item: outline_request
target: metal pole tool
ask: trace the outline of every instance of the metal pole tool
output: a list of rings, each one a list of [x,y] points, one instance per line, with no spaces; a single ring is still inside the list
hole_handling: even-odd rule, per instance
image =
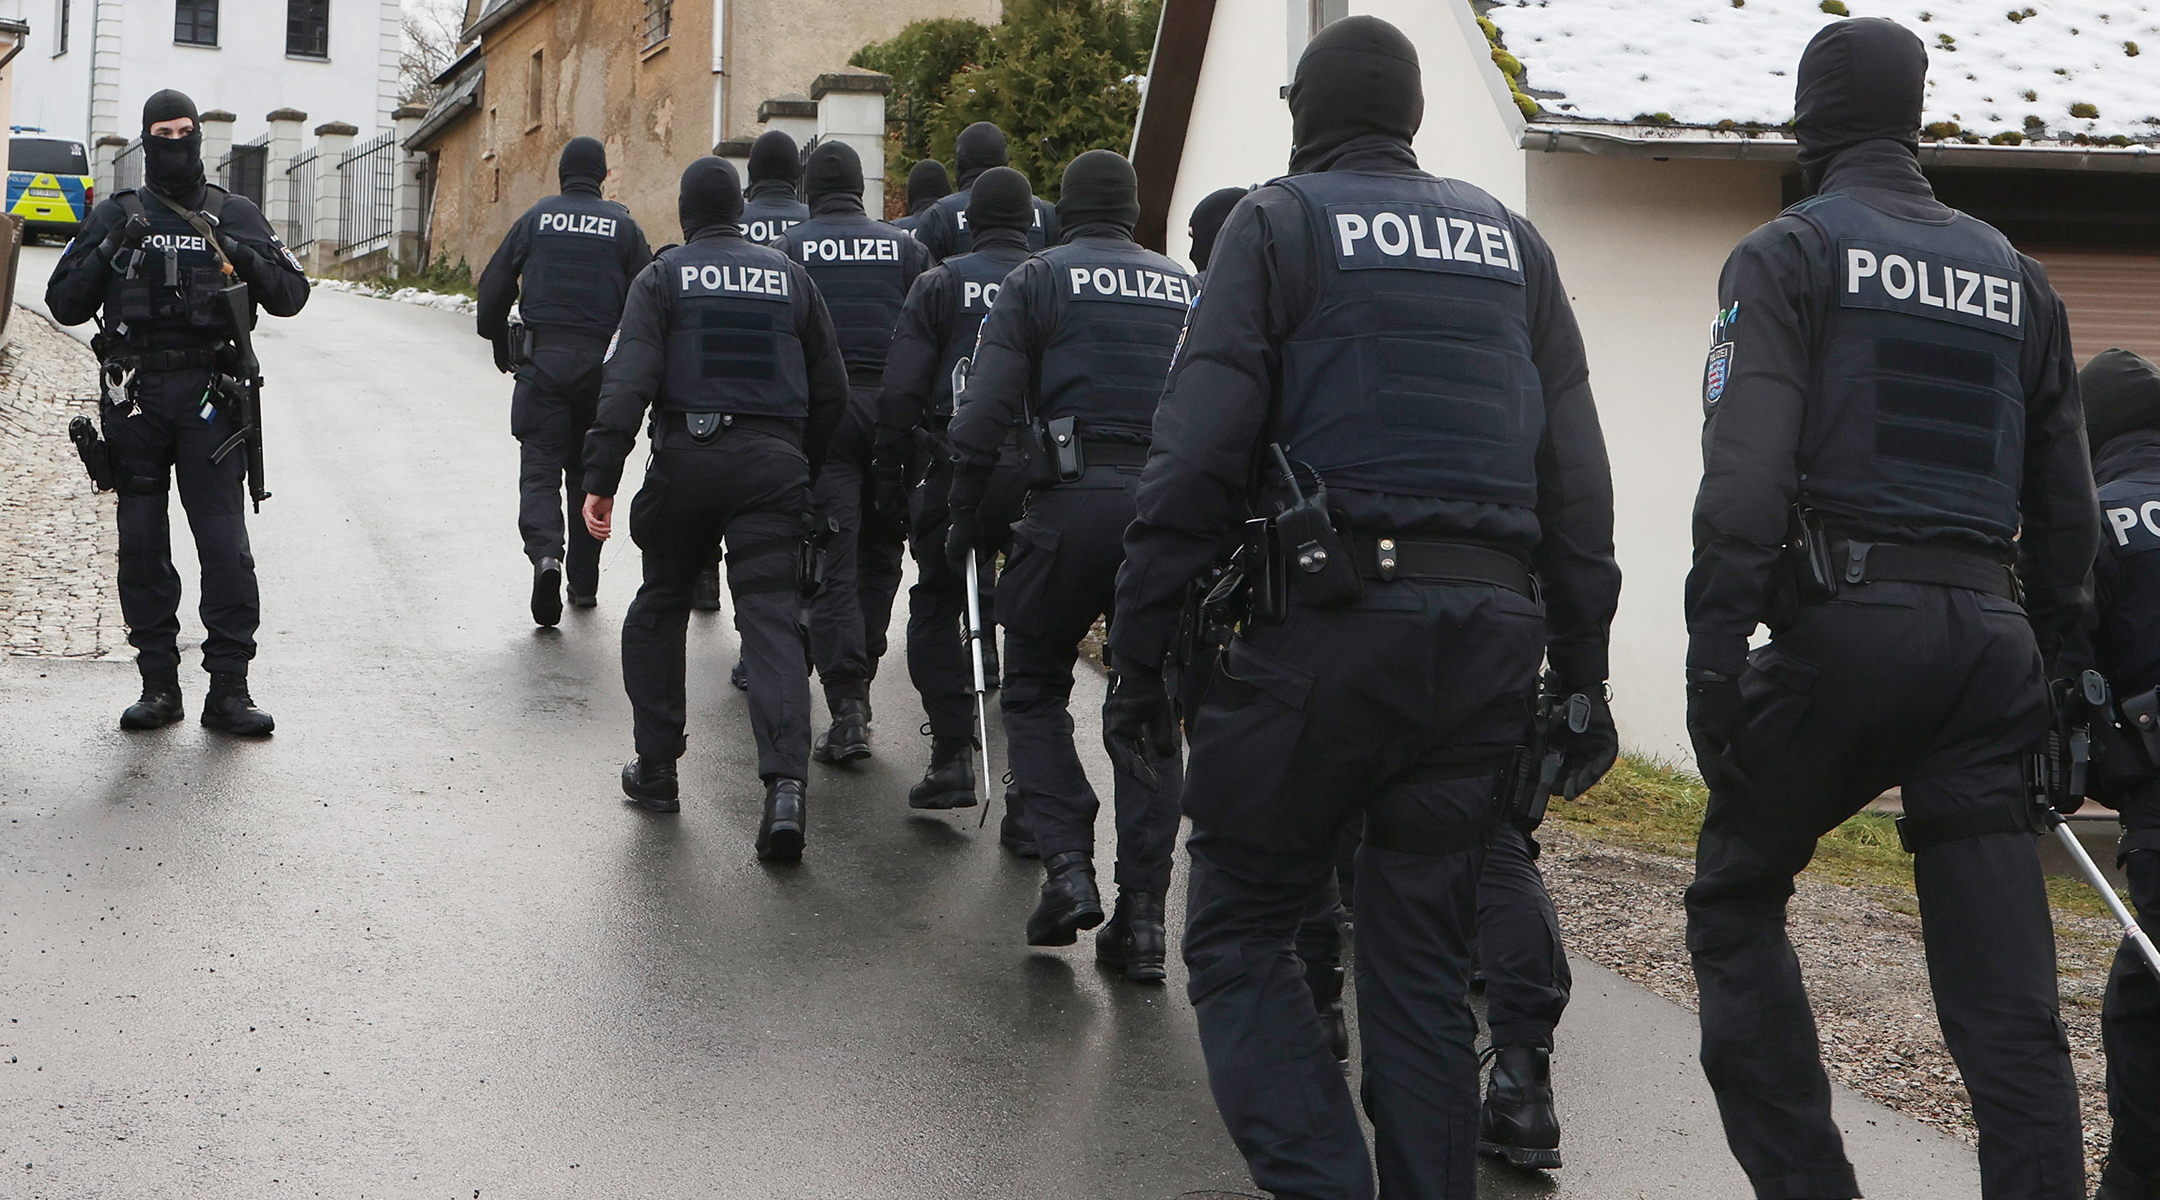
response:
[[[985,826],[990,802],[993,797],[987,731],[987,692],[983,647],[984,632],[981,614],[977,551],[971,548],[968,553],[965,570],[968,634],[973,681],[978,753],[982,776],[983,798],[978,820],[978,828]]]
[[[2067,850],[2089,884],[2097,890],[2124,928],[2126,936],[2135,944],[2150,970],[2160,978],[2160,952],[2149,934],[2141,928],[2134,915],[2121,899],[2069,827],[2068,822],[2058,811],[2047,809],[2052,818],[2053,831]]]

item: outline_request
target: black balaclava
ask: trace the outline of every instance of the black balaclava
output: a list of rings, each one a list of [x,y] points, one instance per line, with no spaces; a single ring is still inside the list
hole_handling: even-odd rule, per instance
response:
[[[951,182],[943,162],[933,159],[917,162],[910,172],[907,185],[907,208],[910,215],[918,214],[935,202],[952,193]]]
[[[782,130],[772,129],[762,134],[754,141],[748,159],[748,177],[752,186],[770,180],[778,180],[793,185],[802,178],[803,164],[797,144],[791,136]]]
[[[144,181],[151,189],[176,200],[192,202],[200,194],[205,182],[205,173],[201,155],[201,134],[197,109],[191,98],[178,90],[166,89],[154,93],[144,104],[142,126]],[[181,118],[199,122],[184,138],[173,139],[151,136],[150,129],[153,124]]]
[[[1238,188],[1223,188],[1209,194],[1196,205],[1190,217],[1189,228],[1192,261],[1200,269],[1205,270],[1212,253],[1212,249],[1221,227],[1237,204],[1247,193],[1248,189]]]
[[[1063,174],[1060,198],[1056,205],[1060,226],[1069,233],[1089,224],[1106,224],[1121,227],[1128,236],[1139,217],[1136,174],[1130,162],[1113,151],[1099,149],[1085,152],[1073,160]]]
[[[678,208],[685,241],[695,239],[701,231],[714,226],[732,226],[738,223],[743,209],[743,198],[740,182],[733,165],[718,157],[706,156],[694,160],[685,170],[681,178]]]
[[[1034,225],[1034,209],[1031,185],[1022,173],[1009,167],[994,167],[986,170],[976,178],[970,193],[966,213],[969,229],[976,234],[993,229],[1005,229],[1026,233]]]
[[[964,190],[970,187],[976,178],[990,168],[1008,165],[1007,137],[998,126],[989,122],[976,122],[964,128],[956,138],[954,152],[958,187]]]
[[[566,145],[561,154],[558,171],[560,189],[565,192],[580,190],[598,193],[608,173],[605,150],[602,142],[587,136],[572,138]]]
[[[1828,162],[1844,149],[1869,141],[1890,139],[1916,155],[1928,64],[1926,48],[1914,33],[1881,17],[1838,20],[1818,31],[1803,54],[1797,68],[1794,132],[1799,149],[1798,162],[1809,192],[1817,191]]]
[[[2124,349],[2112,348],[2095,355],[2079,373],[2078,382],[2083,401],[2090,447],[2095,453],[2113,438],[2143,430],[2160,430],[2160,369],[2143,357]]]
[[[1357,138],[1381,137],[1407,146],[1422,124],[1423,106],[1420,65],[1414,45],[1396,26],[1373,16],[1353,16],[1331,23],[1310,41],[1298,61],[1289,95],[1294,137],[1289,169],[1295,174],[1320,169],[1334,150]]]
[[[855,197],[857,209],[864,190],[864,179],[859,156],[851,146],[839,141],[826,141],[816,146],[809,155],[804,172],[804,188],[807,202],[815,209],[823,201],[842,196]]]

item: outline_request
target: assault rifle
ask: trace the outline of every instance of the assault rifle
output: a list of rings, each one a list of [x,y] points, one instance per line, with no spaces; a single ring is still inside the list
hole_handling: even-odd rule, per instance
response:
[[[251,332],[252,309],[247,283],[237,280],[221,291],[233,326],[235,358],[231,374],[219,373],[214,376],[214,386],[230,405],[237,431],[210,456],[212,462],[220,462],[235,449],[245,446],[247,483],[254,511],[259,512],[261,503],[271,495],[265,485],[265,462],[261,419],[259,362],[252,347]]]

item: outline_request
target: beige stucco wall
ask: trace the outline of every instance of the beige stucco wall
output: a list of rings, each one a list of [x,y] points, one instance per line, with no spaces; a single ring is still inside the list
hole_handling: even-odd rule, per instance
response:
[[[722,91],[722,111],[716,141],[763,132],[756,119],[757,106],[767,98],[788,94],[807,95],[813,79],[820,73],[841,69],[861,46],[891,37],[913,20],[962,16],[992,25],[1001,17],[1001,0],[878,0],[874,3],[851,3],[834,0],[727,0],[725,54],[727,74]],[[687,7],[701,7],[706,27],[711,23],[712,0],[675,0],[678,22]]]

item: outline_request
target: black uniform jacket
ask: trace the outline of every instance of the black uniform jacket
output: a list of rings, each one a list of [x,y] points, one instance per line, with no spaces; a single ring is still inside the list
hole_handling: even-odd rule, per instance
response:
[[[962,279],[942,263],[919,276],[910,291],[888,351],[877,422],[880,431],[903,432],[921,424],[949,391],[952,363],[946,360],[946,348],[961,321],[976,320],[963,311]],[[1030,256],[1025,235],[1016,230],[995,229],[977,235],[971,252],[1007,260],[1016,268]]]
[[[1247,511],[1256,464],[1275,435],[1270,430],[1281,390],[1281,349],[1315,301],[1319,259],[1302,202],[1284,187],[1263,185],[1240,202],[1220,233],[1155,420],[1152,449],[1140,486],[1137,518],[1128,531],[1110,640],[1113,654],[1150,667],[1161,662],[1173,639],[1185,587],[1209,565]],[[1361,530],[1479,543],[1515,553],[1533,566],[1544,589],[1549,659],[1572,689],[1598,687],[1606,677],[1609,628],[1617,603],[1621,576],[1612,551],[1613,499],[1607,455],[1589,383],[1582,338],[1547,244],[1526,219],[1510,214],[1525,277],[1532,349],[1545,404],[1544,435],[1537,454],[1538,500],[1531,508],[1329,488],[1329,505]],[[1416,172],[1416,159],[1407,146],[1377,136],[1347,142],[1321,169],[1373,173]]]
[[[633,280],[618,329],[605,362],[596,423],[585,437],[585,492],[610,497],[617,493],[626,460],[649,407],[658,399],[667,370],[667,344],[676,292],[656,261]],[[806,269],[788,259],[797,306],[795,335],[804,353],[810,396],[802,443],[813,481],[821,470],[827,449],[849,404],[848,378],[828,311]],[[699,229],[691,242],[720,237],[742,242],[737,226],[730,224]]]
[[[252,252],[235,261],[235,268],[249,286],[249,299],[255,308],[280,318],[298,314],[308,299],[310,285],[299,264],[277,238],[259,209],[243,196],[225,195],[216,232]],[[66,247],[47,284],[46,303],[55,320],[63,325],[77,325],[99,314],[115,272],[100,247],[105,237],[128,217],[116,193],[99,202],[84,225]],[[145,192],[141,198],[146,210],[158,206],[160,201]],[[206,195],[182,202],[191,209],[202,208]],[[153,345],[164,340],[155,329],[148,334]]]
[[[595,296],[586,313],[571,317],[576,308],[561,297],[551,297],[550,313],[560,310],[565,318],[560,324],[604,334],[615,326],[619,311],[612,302],[652,259],[652,251],[640,227],[622,205],[601,199],[596,188],[577,188],[540,201],[517,219],[484,269],[477,287],[477,328],[481,337],[493,340],[505,335],[509,310],[520,297],[520,287],[544,216],[563,214],[587,215],[585,210],[599,210],[611,217],[615,255],[620,264],[622,284],[611,295]],[[529,297],[523,314],[528,324],[544,324]],[[567,277],[564,282],[575,287],[576,281]]]
[[[1800,436],[1818,338],[1829,319],[1838,280],[1833,250],[1806,220],[1785,214],[1751,232],[1732,252],[1720,277],[1719,312],[1738,314],[1721,335],[1731,348],[1724,390],[1706,418],[1702,442],[1704,474],[1693,516],[1694,564],[1687,582],[1688,667],[1736,677],[1743,669],[1752,631],[1773,617],[1792,508],[1798,496]],[[2097,507],[2064,308],[2038,262],[2020,255],[2029,322],[2020,357],[2026,419],[2021,532],[2014,550],[2031,620],[2048,663],[2082,656],[2086,574],[2097,547]],[[1894,142],[1866,142],[1838,156],[1824,173],[1822,192],[1843,192],[1893,217],[1938,221],[1947,216],[1910,152]],[[2010,560],[2014,548],[1962,528],[1869,527],[1864,521],[1850,527],[1889,543],[1959,543]]]

